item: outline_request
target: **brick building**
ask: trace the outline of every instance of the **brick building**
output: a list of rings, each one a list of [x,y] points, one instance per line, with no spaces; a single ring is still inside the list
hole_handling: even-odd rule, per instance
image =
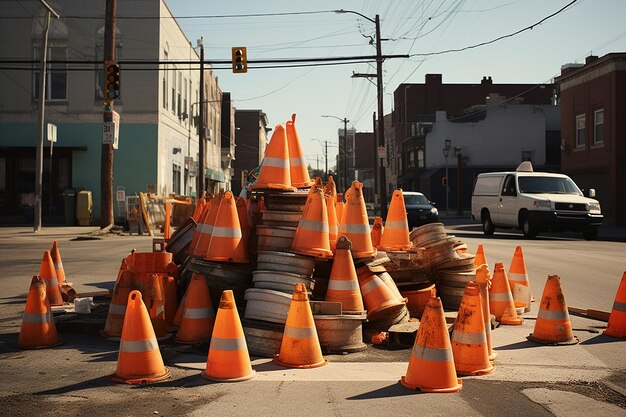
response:
[[[607,222],[618,225],[625,225],[626,189],[626,111],[626,53],[611,53],[602,57],[588,56],[584,65],[563,65],[560,76],[555,79],[560,92],[562,145],[561,162],[562,171],[571,176],[582,189],[595,188]]]

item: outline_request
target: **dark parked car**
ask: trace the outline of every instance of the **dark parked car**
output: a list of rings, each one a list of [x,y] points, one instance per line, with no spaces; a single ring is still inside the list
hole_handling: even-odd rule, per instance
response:
[[[421,192],[415,192],[403,191],[403,195],[407,212],[407,217],[410,230],[415,227],[430,223],[438,222],[438,211],[436,207],[434,207],[434,203],[430,202]]]

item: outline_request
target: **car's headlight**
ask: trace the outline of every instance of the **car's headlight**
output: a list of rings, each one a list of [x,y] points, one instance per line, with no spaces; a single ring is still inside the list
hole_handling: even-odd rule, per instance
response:
[[[548,200],[536,200],[534,201],[533,202],[533,206],[536,208],[545,208],[550,209],[551,207],[551,202]]]
[[[435,215],[439,214],[438,213],[438,209],[434,207],[431,208],[431,213]]]
[[[600,203],[596,203],[598,202],[594,203],[588,203],[587,206],[589,211],[595,211],[600,212],[601,210]]]

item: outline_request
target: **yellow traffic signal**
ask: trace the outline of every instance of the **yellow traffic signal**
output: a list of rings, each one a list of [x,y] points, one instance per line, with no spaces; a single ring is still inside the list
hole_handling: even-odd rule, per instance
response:
[[[120,97],[120,66],[115,63],[107,64],[105,74],[105,99],[116,99]]]
[[[232,47],[232,69],[233,73],[247,73],[247,52],[246,47]]]

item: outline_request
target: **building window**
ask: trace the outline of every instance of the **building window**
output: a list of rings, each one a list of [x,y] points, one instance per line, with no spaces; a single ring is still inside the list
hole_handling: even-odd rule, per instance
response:
[[[425,158],[424,154],[424,150],[423,148],[419,148],[418,151],[418,168],[424,168],[425,166],[425,162],[424,158]]]
[[[594,142],[593,140],[595,146],[602,146],[604,142],[604,112],[603,108],[594,111]]]
[[[583,148],[585,145],[585,116],[584,114],[580,114],[576,116],[576,148]]]
[[[162,72],[162,88],[163,104],[163,108],[167,110],[168,106],[168,67],[166,63]],[[164,61],[168,61],[168,52],[164,50]]]
[[[408,164],[407,168],[410,169],[414,168],[415,166],[415,153],[414,151],[410,151],[409,153]]]
[[[47,64],[46,77],[46,84],[45,99],[48,101],[62,101],[67,99],[67,79],[66,64]],[[67,59],[67,47],[63,46],[53,46],[48,47],[47,58],[48,61],[57,60],[63,61]],[[38,65],[33,72],[33,96],[35,100],[39,99],[39,83],[40,73]],[[37,62],[40,58],[40,48],[34,47],[34,57]]]
[[[171,84],[171,107],[172,113],[176,114],[176,72],[174,68],[173,73],[173,81]]]
[[[174,164],[173,165],[173,173],[172,192],[175,194],[180,194],[181,176],[181,169],[180,165]]]
[[[188,115],[187,107],[188,105],[188,83],[186,77],[183,84],[184,88],[183,108],[183,114],[187,114]]]
[[[182,107],[181,94],[183,88],[182,81],[182,72],[178,72],[178,88],[177,95],[178,117],[181,118],[182,111]]]

